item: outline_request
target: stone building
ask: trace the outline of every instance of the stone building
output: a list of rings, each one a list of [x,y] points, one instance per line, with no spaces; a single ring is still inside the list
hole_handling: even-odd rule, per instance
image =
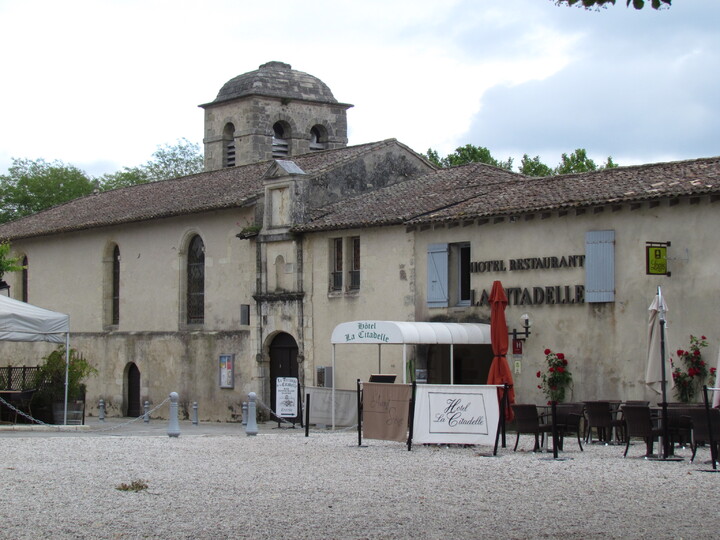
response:
[[[532,319],[531,334],[509,359],[514,370],[519,401],[541,401],[535,372],[542,367],[545,347],[564,352],[572,362],[574,399],[655,399],[645,383],[647,309],[660,284],[669,302],[670,349],[686,344],[690,333],[708,336],[707,359],[713,363],[720,340],[714,301],[720,291],[716,273],[720,158],[619,168],[592,173],[533,179],[482,164],[439,170],[394,139],[347,147],[346,104],[338,103],[322,81],[275,61],[229,81],[205,108],[205,173],[91,195],[0,227],[0,237],[10,239],[15,254],[27,258],[27,271],[7,276],[13,297],[70,315],[73,347],[82,350],[100,370],[88,385],[90,403],[105,398],[111,414],[135,415],[144,400],[156,403],[177,390],[185,407],[197,400],[203,420],[235,420],[250,390],[273,406],[275,377],[296,376],[306,385],[317,384],[317,369],[331,364],[331,332],[340,322],[369,320],[478,322],[489,320],[487,295],[495,279],[501,280],[511,300],[507,312],[510,328],[519,327],[522,313]],[[344,347],[336,375],[337,388],[354,388],[354,381],[376,370],[376,351],[362,347]],[[460,348],[454,352],[454,380],[458,383],[484,383],[491,358],[488,347]],[[425,345],[412,350],[414,366],[432,382],[449,382],[448,349]],[[4,343],[0,348],[13,365],[34,365],[48,346]],[[669,272],[648,276],[646,256],[652,246],[660,247]],[[383,371],[402,373],[401,353],[391,348],[384,355]]]

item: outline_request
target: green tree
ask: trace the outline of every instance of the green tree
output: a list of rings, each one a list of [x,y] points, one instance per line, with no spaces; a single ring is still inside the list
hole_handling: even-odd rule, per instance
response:
[[[592,9],[597,9],[601,7],[605,8],[609,4],[615,5],[616,0],[552,0],[558,5],[562,5],[582,7],[589,10]],[[650,0],[649,3],[653,9],[659,10],[658,9],[670,7],[672,0]],[[632,4],[635,9],[639,10],[644,8],[646,3],[645,0],[626,0],[626,7],[628,7]]]
[[[554,170],[554,174],[564,174],[588,172],[610,168],[614,168],[619,166],[613,162],[612,157],[608,157],[604,165],[598,166],[592,159],[588,157],[585,149],[579,148],[569,155],[563,153],[561,157],[561,162]]]
[[[508,170],[512,170],[513,159],[510,157],[505,161],[500,161],[494,158],[486,147],[477,147],[468,143],[465,146],[456,148],[454,152],[441,159],[438,152],[430,148],[425,156],[428,160],[437,165],[444,168],[457,166],[472,163],[483,163]]]
[[[95,188],[95,184],[80,168],[57,161],[49,163],[42,159],[33,160],[12,158],[12,163],[6,175],[0,175],[0,222],[7,222],[91,193]]]
[[[524,175],[538,177],[549,176],[553,175],[553,169],[540,161],[539,155],[533,158],[529,158],[528,154],[524,154],[521,161],[519,172]]]
[[[136,167],[125,167],[120,171],[103,175],[99,180],[103,190],[113,189],[195,174],[203,171],[203,158],[199,144],[191,142],[184,138],[178,140],[175,145],[166,144],[158,146],[151,159],[144,164]]]

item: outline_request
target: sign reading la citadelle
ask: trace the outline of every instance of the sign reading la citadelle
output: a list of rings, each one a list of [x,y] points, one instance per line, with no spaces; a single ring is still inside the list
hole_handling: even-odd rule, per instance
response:
[[[494,445],[499,419],[499,407],[496,386],[476,385],[418,385],[416,389],[415,418],[413,439],[415,443],[444,444],[469,444]]]

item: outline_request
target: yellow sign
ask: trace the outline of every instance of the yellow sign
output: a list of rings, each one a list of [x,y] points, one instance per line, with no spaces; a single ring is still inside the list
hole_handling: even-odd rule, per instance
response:
[[[652,245],[648,244],[646,247],[646,270],[648,275],[670,275],[667,268],[667,245]]]

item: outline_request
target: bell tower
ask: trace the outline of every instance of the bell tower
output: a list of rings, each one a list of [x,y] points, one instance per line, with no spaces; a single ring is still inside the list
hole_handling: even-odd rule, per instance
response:
[[[310,152],[343,147],[347,145],[347,121],[346,112],[352,105],[338,102],[326,84],[314,76],[292,69],[289,64],[274,61],[261,65],[257,70],[237,76],[223,85],[214,101],[199,106],[205,110],[204,157],[205,171],[242,165],[275,158],[284,159]]]

